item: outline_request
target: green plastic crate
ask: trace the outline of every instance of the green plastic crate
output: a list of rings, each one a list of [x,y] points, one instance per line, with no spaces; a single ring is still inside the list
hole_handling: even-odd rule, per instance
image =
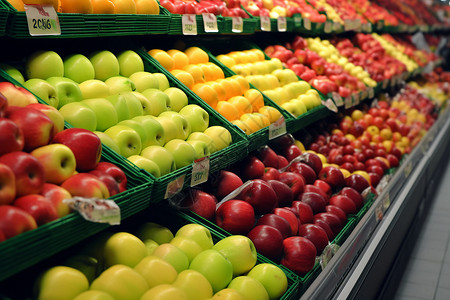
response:
[[[10,10],[6,4],[5,4],[0,1],[0,36],[6,35],[5,34],[7,25],[7,21],[10,13]]]
[[[223,31],[220,33],[227,34],[251,34],[255,33],[257,28],[259,24],[256,19],[252,18],[244,18],[242,19],[243,23],[243,28],[242,32],[237,33],[233,31],[233,19],[230,17],[224,17],[224,24]]]
[[[203,16],[201,15],[194,15],[195,17],[196,22],[197,26],[197,34],[219,34],[225,32],[225,18],[221,16],[216,16],[217,20],[217,26],[218,32],[206,32],[203,20]],[[179,14],[171,14],[170,23],[169,27],[168,34],[173,35],[182,35],[183,33],[182,22],[182,18],[183,16]]]

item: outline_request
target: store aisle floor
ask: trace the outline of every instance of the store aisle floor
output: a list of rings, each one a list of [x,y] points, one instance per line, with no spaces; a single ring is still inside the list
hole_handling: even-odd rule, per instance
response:
[[[434,199],[419,235],[402,278],[394,299],[403,300],[429,299],[442,300],[450,300],[450,161],[447,167],[442,174],[441,181],[437,188]]]

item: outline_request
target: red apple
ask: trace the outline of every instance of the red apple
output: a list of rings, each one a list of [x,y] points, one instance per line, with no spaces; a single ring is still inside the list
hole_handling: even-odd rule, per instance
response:
[[[293,193],[294,199],[298,197],[301,193],[303,193],[305,185],[305,181],[303,177],[299,174],[292,172],[281,172],[278,180],[288,185],[291,189]]]
[[[68,199],[72,198],[69,192],[65,189],[58,185],[53,184],[49,183],[45,183],[41,192],[41,196],[42,195],[51,202],[56,209],[57,213],[60,218],[67,215],[72,211],[69,205],[63,202],[64,199]]]
[[[216,212],[215,223],[220,227],[232,234],[246,234],[254,227],[255,223],[255,213],[253,207],[248,202],[241,200],[237,200],[229,200],[225,202],[219,206]]]
[[[315,246],[318,254],[320,255],[323,251],[324,248],[328,245],[329,241],[328,237],[324,229],[321,227],[315,224],[302,224],[299,228],[298,236],[300,236],[306,238],[312,242]]]
[[[314,266],[317,253],[316,247],[311,241],[306,238],[299,236],[293,236],[286,238],[283,242],[283,246],[284,250],[283,256],[281,260],[281,264],[300,276],[304,275],[310,271],[311,271]]]
[[[191,188],[189,189],[187,194],[180,203],[180,207],[189,209],[189,210],[206,219],[212,221],[215,219],[215,215],[217,200],[213,195],[200,190]]]
[[[393,154],[388,154],[387,153],[386,158],[388,161],[391,168],[395,168],[399,166],[399,160],[397,156]]]
[[[259,179],[263,177],[264,173],[265,167],[261,160],[260,160],[254,156],[248,156],[243,162],[242,166],[241,167],[242,173],[242,177],[244,181],[254,179]]]
[[[13,205],[22,209],[30,214],[35,220],[38,226],[48,223],[59,218],[57,211],[53,204],[48,199],[43,196],[39,194],[31,194],[19,197],[15,200]]]
[[[15,176],[13,172],[10,168],[10,167],[2,163],[0,163],[0,205],[2,205],[11,204],[14,200],[16,195]]]
[[[317,219],[321,219],[327,223],[328,223],[335,237],[342,229],[344,224],[339,217],[333,214],[327,212],[323,212],[314,215],[314,223]]]
[[[344,176],[341,171],[337,168],[333,166],[325,166],[319,173],[318,178],[325,181],[326,182],[333,188],[339,188],[345,185],[345,180]]]
[[[282,154],[289,162],[293,160],[295,158],[301,155],[302,153],[300,149],[297,145],[294,144],[289,146],[282,152]]]
[[[78,173],[73,175],[62,183],[61,187],[65,188],[72,196],[76,196],[90,198],[96,198],[105,199],[109,198],[109,193],[108,189],[104,183],[97,177],[91,174],[87,173]]]
[[[357,210],[361,209],[364,204],[364,200],[360,193],[356,190],[353,188],[349,187],[345,187],[338,193],[341,195],[343,195],[348,197],[353,200],[356,206]]]
[[[381,177],[378,173],[370,172],[368,174],[370,179],[371,185],[374,187],[376,187],[381,180],[382,176]]]
[[[285,157],[281,155],[277,155],[278,159],[278,168],[280,169],[286,167],[289,163],[287,159]]]
[[[0,230],[4,235],[6,239],[8,239],[24,232],[32,230],[37,228],[36,222],[32,216],[27,212],[20,208],[12,205],[0,205]]]
[[[375,165],[371,165],[367,167],[366,167],[365,171],[369,173],[370,172],[376,173],[380,175],[381,176],[385,175],[384,174],[384,171],[382,167],[379,165],[377,165],[373,164]]]
[[[95,176],[103,182],[107,188],[109,193],[110,198],[111,197],[119,193],[119,186],[117,182],[112,176],[105,173],[99,170],[92,170],[87,173],[94,175]]]
[[[320,179],[317,179],[314,183],[313,185],[319,187],[327,196],[327,201],[331,196],[333,192],[331,186],[326,182]]]
[[[285,134],[283,135],[275,138],[269,141],[269,142],[268,146],[272,149],[278,154],[284,155],[283,154],[285,149],[295,143],[295,140],[292,134]]]
[[[313,168],[308,165],[308,164],[301,162],[295,162],[291,164],[291,165],[288,169],[288,171],[300,174],[305,180],[305,184],[313,184],[316,179],[316,174]]]
[[[306,184],[308,185],[305,185],[305,189],[304,193],[309,192],[313,192],[321,195],[325,200],[328,204],[328,201],[330,197],[322,190],[318,187],[314,185],[310,184]]]
[[[365,177],[359,174],[351,174],[351,175],[345,178],[346,186],[354,188],[354,189],[360,193],[361,193],[367,188],[370,186],[369,182],[367,181]]]
[[[258,253],[275,262],[279,262],[281,257],[283,253],[283,241],[284,239],[280,231],[276,228],[272,226],[266,225],[258,225],[251,229],[247,236],[253,243]]]
[[[334,239],[335,235],[329,224],[324,220],[319,218],[315,218],[317,219],[314,219],[313,224],[314,224],[322,228],[326,233],[329,240],[331,241]]]
[[[0,91],[0,118],[3,118],[6,113],[6,112],[8,105],[8,101],[6,97]]]
[[[346,196],[342,195],[336,195],[330,198],[330,204],[333,205],[337,206],[343,210],[347,215],[350,214],[354,214],[357,212],[357,208],[353,200],[350,198]]]
[[[24,138],[24,134],[22,130],[16,123],[9,119],[5,118],[0,118],[0,133],[1,131],[0,140],[0,145],[2,145],[0,148],[0,156],[9,152],[22,151],[24,147],[25,142]]]
[[[280,181],[276,180],[270,180],[266,181],[268,182],[275,192],[277,196],[277,202],[279,207],[291,206],[293,199],[294,201],[294,196],[292,191],[290,187],[286,184]]]
[[[347,221],[347,214],[340,208],[334,205],[327,205],[325,209],[326,211],[327,212],[333,214],[337,216],[341,219],[342,224],[345,224]]]
[[[125,173],[120,167],[113,163],[109,162],[102,161],[97,164],[97,165],[94,170],[99,171],[114,178],[117,183],[119,187],[119,193],[125,191],[127,188],[127,184],[128,182],[127,177]]]
[[[262,216],[257,220],[256,225],[267,225],[272,226],[278,229],[281,233],[283,237],[284,238],[288,237],[292,235],[291,231],[291,227],[289,221],[282,217],[273,213],[267,213]]]
[[[305,152],[304,154],[303,152],[297,160],[304,163],[308,165],[315,171],[316,175],[317,176],[322,168],[323,164],[322,165],[322,161],[318,155],[314,153],[309,152]]]
[[[299,200],[302,202],[306,203],[312,208],[313,212],[313,214],[316,214],[320,212],[324,212],[325,211],[325,207],[327,204],[327,202],[323,196],[317,193],[313,192],[305,192],[300,195]]]
[[[265,167],[279,168],[278,157],[277,153],[271,148],[269,146],[265,145],[257,150],[257,154],[256,155],[263,163]]]
[[[300,224],[300,220],[294,212],[287,208],[286,208],[279,207],[274,209],[274,214],[278,215],[284,218],[289,222],[291,229],[291,235],[297,235],[298,231],[298,228]]]
[[[33,108],[39,110],[49,117],[52,121],[54,125],[53,127],[52,136],[56,135],[60,131],[64,130],[64,116],[54,107],[40,103],[32,103],[27,105],[27,107]]]
[[[278,198],[275,192],[271,186],[266,182],[260,179],[253,179],[239,194],[236,198],[243,200],[247,202],[253,206],[256,215],[266,214],[272,212],[274,208],[278,206],[277,198]]]
[[[313,216],[314,214],[312,209],[310,205],[304,202],[300,201],[293,201],[292,204],[291,208],[296,211],[299,216],[300,222],[303,224],[308,223],[312,223],[313,221]]]
[[[265,167],[264,174],[261,179],[265,181],[274,180],[278,180],[279,178],[280,173],[278,170],[278,169],[271,167]]]

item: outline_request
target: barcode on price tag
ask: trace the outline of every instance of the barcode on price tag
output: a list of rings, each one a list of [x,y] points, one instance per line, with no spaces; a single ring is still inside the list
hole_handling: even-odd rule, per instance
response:
[[[215,15],[211,13],[202,13],[203,20],[204,26],[204,31],[209,33],[213,32],[217,32],[219,31],[218,28],[217,19]]]
[[[61,35],[61,30],[58,16],[53,6],[51,5],[24,5],[25,10],[27,19],[29,32],[31,36],[59,35]]]
[[[311,22],[309,18],[304,18],[303,21],[304,28],[308,30],[311,30]]]
[[[277,121],[269,125],[269,140],[273,139],[286,133],[286,125],[284,117],[280,117]]]
[[[232,32],[240,33],[243,32],[243,21],[242,17],[232,17]]]
[[[199,159],[194,162],[192,170],[191,183],[191,187],[192,187],[205,182],[208,180],[209,171],[210,167],[210,161],[209,157],[204,157]]]
[[[196,15],[192,14],[186,14],[182,16],[182,29],[183,35],[197,35],[197,28]]]
[[[283,17],[281,16],[277,18],[277,27],[279,32],[286,32],[287,30],[287,22],[286,17]]]
[[[270,17],[268,16],[260,16],[260,22],[261,30],[264,31],[270,32],[271,30],[271,24]]]

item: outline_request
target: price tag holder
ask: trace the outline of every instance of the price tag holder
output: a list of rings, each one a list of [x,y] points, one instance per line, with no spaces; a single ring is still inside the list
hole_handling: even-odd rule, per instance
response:
[[[242,33],[243,31],[243,21],[242,17],[232,17],[232,32],[238,33]]]
[[[270,32],[271,30],[271,21],[269,16],[260,16],[260,27],[262,31]]]
[[[58,16],[53,6],[51,5],[24,5],[25,10],[26,14],[29,32],[31,36],[61,35],[61,30]]]
[[[338,22],[334,22],[333,20],[333,31],[335,31],[335,32],[340,30],[341,26],[342,25]]]
[[[191,179],[191,187],[192,187],[205,182],[208,180],[209,171],[210,167],[210,161],[209,157],[204,157],[194,161]]]
[[[382,202],[379,202],[375,208],[375,218],[377,221],[378,222],[382,220],[384,215],[383,209],[383,205]]]
[[[389,79],[384,79],[382,83],[382,89],[386,89],[388,87],[389,83]]]
[[[407,162],[409,163],[405,165],[404,170],[405,179],[407,179],[411,173],[413,168],[412,162],[410,161],[411,162]]]
[[[182,15],[182,29],[183,35],[197,35],[197,28],[196,15],[192,14],[186,14]]]
[[[339,112],[337,107],[333,101],[332,99],[327,99],[326,101],[322,101],[322,103],[325,107],[331,111],[333,111],[335,113]]]
[[[363,91],[362,90],[361,96],[361,100],[364,100],[368,98],[368,89],[367,89]]]
[[[332,97],[335,103],[338,107],[340,107],[344,105],[344,102],[342,98],[338,93],[334,92],[332,93]]]
[[[293,17],[294,21],[294,26],[296,27],[300,27],[302,24],[302,20],[301,15],[297,14],[296,13]]]
[[[353,92],[352,98],[353,96],[353,105],[355,106],[359,104],[360,102],[360,93],[358,92],[354,93]]]
[[[377,30],[379,30],[383,29],[384,25],[384,22],[379,22],[381,21],[377,22],[376,27]]]
[[[345,109],[348,109],[352,107],[353,106],[352,97],[350,96],[348,97],[346,97],[345,100]]]
[[[278,32],[286,32],[287,30],[287,22],[286,17],[283,17],[281,16],[277,18],[277,26]]]
[[[286,123],[284,117],[280,117],[277,121],[269,125],[269,140],[271,140],[284,134],[287,132],[286,127]]]
[[[324,249],[321,255],[320,259],[320,263],[322,270],[323,270],[332,258],[336,253],[339,250],[340,246],[336,244],[328,244]]]
[[[121,220],[120,207],[112,200],[108,200],[97,198],[91,198],[79,197],[77,196],[72,198],[64,199],[63,202],[67,204],[74,210],[78,211],[85,220],[97,223],[107,223],[111,225],[119,225]]]
[[[371,88],[368,88],[368,98],[370,99],[374,98],[375,95],[374,94],[375,92],[373,87],[369,87]]]
[[[333,24],[332,22],[327,20],[325,23],[324,28],[324,32],[327,33],[331,33],[333,29]]]
[[[311,20],[308,18],[304,18],[303,21],[303,25],[305,29],[310,30],[311,30]]]
[[[387,193],[383,199],[382,204],[384,212],[385,211],[388,209],[391,203],[391,201],[389,193]]]
[[[204,26],[204,31],[208,33],[212,33],[219,32],[218,27],[217,19],[215,15],[211,13],[202,13],[203,22]]]
[[[179,193],[183,188],[185,179],[185,174],[183,174],[172,181],[168,183],[164,199],[167,199],[172,197]]]

